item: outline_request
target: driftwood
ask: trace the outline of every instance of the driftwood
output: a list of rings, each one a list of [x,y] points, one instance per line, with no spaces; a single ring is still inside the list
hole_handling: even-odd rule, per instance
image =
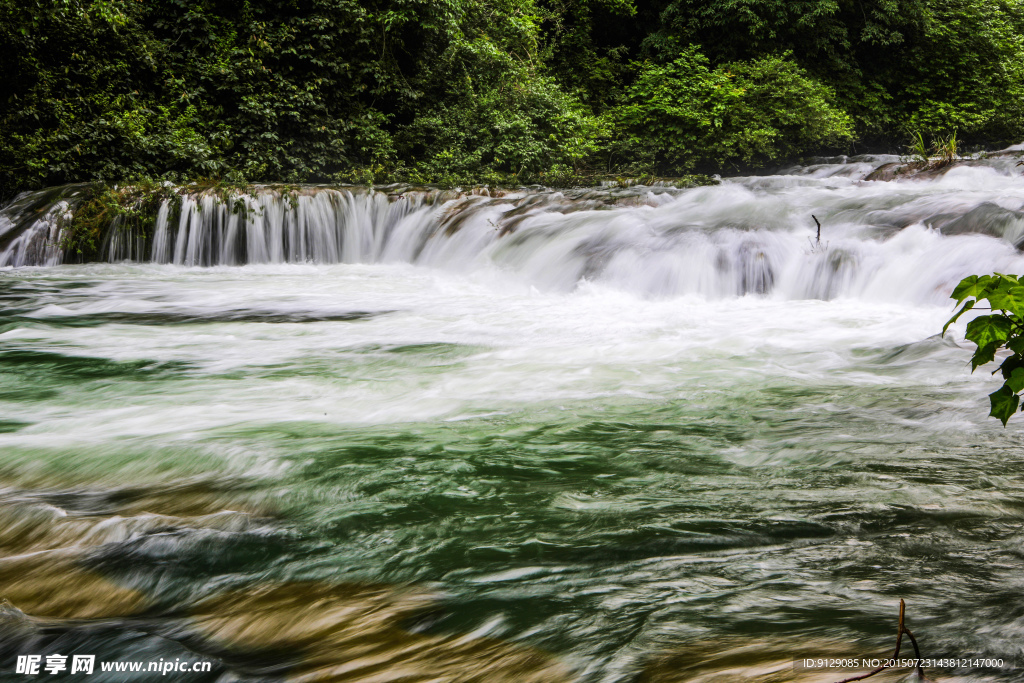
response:
[[[921,657],[917,641],[911,631],[904,625],[905,607],[905,602],[901,598],[900,603],[899,620],[897,638],[895,650],[890,659],[894,660],[898,658],[904,633],[908,636],[912,643],[915,652],[916,666],[919,679],[922,683],[926,683],[923,668],[921,665]],[[839,681],[836,683],[849,683],[866,679],[890,668],[888,665],[883,665],[867,673]]]
[[[822,225],[815,215],[811,216],[817,226],[817,230],[816,237],[812,239],[813,238],[807,237],[810,244],[810,253],[812,254],[823,253],[827,251],[829,246],[827,242],[823,246],[821,243],[821,239]]]

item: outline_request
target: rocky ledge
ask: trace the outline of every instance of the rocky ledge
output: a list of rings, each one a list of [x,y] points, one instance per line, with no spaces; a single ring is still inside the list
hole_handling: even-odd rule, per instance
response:
[[[927,160],[890,162],[877,168],[864,178],[869,181],[894,181],[914,179],[935,179],[958,167],[991,167],[995,165],[1009,167],[1024,173],[1024,151],[1013,149],[997,152],[986,153],[976,157],[952,159],[931,159]]]

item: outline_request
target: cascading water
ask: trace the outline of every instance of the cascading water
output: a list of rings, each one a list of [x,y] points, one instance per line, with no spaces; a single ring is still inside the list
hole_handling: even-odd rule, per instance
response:
[[[408,263],[461,271],[488,266],[519,273],[543,289],[569,291],[582,281],[603,282],[644,296],[667,297],[691,294],[714,297],[765,293],[792,299],[824,299],[846,296],[924,301],[973,269],[1008,269],[1017,259],[1014,247],[1024,242],[1024,192],[1012,157],[993,159],[950,170],[938,179],[893,183],[863,181],[868,173],[894,158],[868,157],[845,163],[791,169],[788,175],[727,180],[719,186],[693,189],[643,188],[565,192],[519,191],[492,198],[487,193],[365,192],[309,187],[295,191],[266,190],[220,197],[210,192],[164,200],[153,223],[143,230],[124,228],[117,219],[107,229],[103,253],[108,262],[134,261],[187,266],[225,266],[282,263]],[[62,197],[43,211],[30,194],[0,212],[0,265],[51,265],[61,260],[59,218],[68,212],[68,200]],[[823,244],[814,244],[812,213],[825,223]]]
[[[682,683],[743,680],[833,683],[867,669],[794,669],[794,659],[863,660],[891,655],[900,598],[924,656],[990,664],[927,668],[929,680],[1011,683],[1024,657],[1019,578],[1024,574],[1024,434],[1020,415],[1006,429],[986,415],[998,379],[969,369],[963,318],[940,338],[955,281],[969,273],[1024,272],[1024,179],[1013,155],[980,159],[915,180],[866,181],[893,157],[859,158],[684,190],[663,187],[461,193],[406,189],[264,188],[222,198],[210,193],[172,196],[145,224],[115,218],[98,241],[100,263],[69,263],[63,232],[86,187],[25,194],[0,211],[0,661],[0,672],[15,671],[16,655],[95,655],[100,662],[210,662],[210,681],[482,681],[498,683]],[[819,245],[812,214],[824,224]]]

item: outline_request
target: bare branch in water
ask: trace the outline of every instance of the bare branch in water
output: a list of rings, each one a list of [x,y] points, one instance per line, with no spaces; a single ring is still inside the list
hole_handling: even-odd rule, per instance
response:
[[[903,633],[906,633],[914,646],[918,677],[922,683],[926,683],[922,666],[920,653],[916,639],[911,632],[904,624],[905,610],[905,602],[901,598],[900,605],[899,620],[897,638],[895,650],[890,659],[897,660],[900,651]],[[866,679],[875,675],[891,667],[887,665],[883,665],[864,674],[844,679],[836,683],[849,683]]]

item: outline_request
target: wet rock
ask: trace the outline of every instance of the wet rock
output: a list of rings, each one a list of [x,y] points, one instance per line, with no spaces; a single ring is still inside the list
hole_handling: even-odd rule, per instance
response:
[[[879,167],[865,177],[866,181],[890,181],[914,178],[933,178],[943,174],[955,166],[950,164],[934,166],[918,162],[890,162]]]
[[[924,222],[929,227],[937,229],[944,235],[982,234],[1000,238],[1005,238],[1019,248],[1024,244],[1024,212],[1010,210],[990,202],[985,202],[962,214],[941,214],[930,218]]]
[[[927,163],[918,161],[912,162],[892,162],[884,164],[873,171],[863,179],[867,181],[889,181],[937,179],[955,168],[966,167],[993,167],[993,163],[988,159],[999,158],[994,155],[988,155],[982,158],[975,158],[959,159],[951,161],[931,161]]]
[[[35,635],[39,630],[37,625],[22,611],[16,607],[8,599],[1,599],[0,604],[0,641],[5,643],[11,640],[26,639]]]
[[[765,248],[755,243],[745,243],[740,246],[738,257],[738,267],[740,275],[740,294],[767,294],[772,290],[775,280],[774,269]]]
[[[427,593],[385,586],[348,584],[335,586],[308,582],[297,582],[236,591],[214,596],[196,605],[191,628],[203,639],[234,652],[281,652],[286,661],[281,662],[286,681],[306,683],[315,681],[350,682],[429,681],[440,683],[462,681],[485,681],[497,683],[560,683],[574,680],[567,667],[550,655],[537,650],[484,637],[416,634],[402,627],[413,617],[435,604],[435,598]]]
[[[93,619],[125,616],[141,613],[151,602],[138,591],[117,585],[99,574],[84,570],[75,565],[74,555],[66,551],[38,553],[19,557],[10,557],[0,560],[0,599],[7,600],[21,611],[34,617],[73,619]]]
[[[795,665],[798,660],[825,658],[847,660],[877,657],[883,659],[892,653],[865,653],[858,644],[831,639],[794,637],[789,639],[780,638],[740,639],[694,643],[662,658],[646,668],[637,683],[734,683],[741,681],[752,683],[832,683],[868,671],[860,668],[832,668],[828,669],[802,668]],[[909,670],[903,669],[881,673],[867,680],[876,683],[894,683],[905,680]]]

